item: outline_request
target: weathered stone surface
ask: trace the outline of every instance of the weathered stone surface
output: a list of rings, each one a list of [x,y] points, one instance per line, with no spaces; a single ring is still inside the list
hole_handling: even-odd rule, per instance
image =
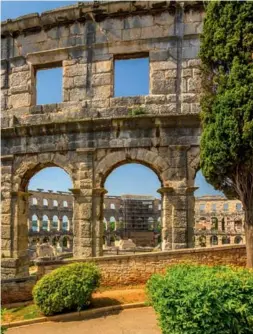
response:
[[[199,147],[200,121],[194,113],[199,113],[200,74],[197,54],[199,47],[199,33],[203,19],[203,9],[194,3],[185,10],[183,2],[174,12],[174,4],[168,2],[163,6],[144,1],[137,4],[126,2],[97,3],[95,7],[88,4],[57,10],[32,17],[24,17],[17,20],[9,20],[2,24],[3,39],[2,86],[3,129],[2,136],[2,157],[13,157],[10,163],[11,171],[4,169],[3,174],[12,175],[3,179],[3,215],[4,237],[2,245],[5,255],[19,259],[26,253],[27,243],[26,233],[27,214],[26,205],[28,200],[25,193],[26,187],[34,172],[47,166],[58,166],[66,171],[72,179],[75,202],[74,213],[74,256],[84,257],[101,254],[101,234],[103,196],[96,193],[102,188],[108,175],[119,165],[135,161],[151,167],[157,174],[163,187],[173,186],[179,201],[181,196],[177,190],[192,185],[194,172],[198,167],[198,163],[187,164],[187,155],[182,147]],[[114,97],[114,60],[121,59],[138,58],[149,57],[149,96]],[[63,66],[63,103],[36,106],[36,70]],[[174,241],[170,224],[172,218],[172,208],[168,205],[163,215],[163,230],[168,232],[165,243],[174,248],[190,245],[190,241],[181,238],[183,231],[175,231]],[[7,275],[20,275],[27,272],[27,263],[20,261],[14,269],[6,268]],[[193,211],[194,204],[191,200],[183,210],[188,213]],[[193,217],[189,214],[188,225],[190,230]],[[13,227],[12,234],[8,234],[10,221]],[[174,35],[180,36],[182,46]],[[175,146],[180,148],[175,154]],[[186,38],[182,21],[185,25]],[[199,154],[192,161],[197,161]],[[91,230],[86,226],[94,226]],[[185,218],[181,223],[186,224]]]

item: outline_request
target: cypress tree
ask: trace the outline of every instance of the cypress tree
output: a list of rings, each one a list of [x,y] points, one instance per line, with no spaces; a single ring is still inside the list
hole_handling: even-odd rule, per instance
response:
[[[221,190],[229,198],[239,199],[242,203],[245,215],[245,225],[247,260],[247,267],[253,267],[253,3],[249,1],[215,1],[207,3],[200,52],[202,76],[201,116],[203,132],[201,138],[201,147],[200,166],[205,177],[217,190]]]

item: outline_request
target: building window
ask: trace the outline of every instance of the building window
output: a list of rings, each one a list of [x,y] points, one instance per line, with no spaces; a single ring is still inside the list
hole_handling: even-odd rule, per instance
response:
[[[229,207],[228,203],[224,203],[223,207],[224,211],[226,211],[227,212],[229,208]]]
[[[37,199],[36,198],[32,198],[32,205],[37,205],[38,203]]]
[[[43,199],[43,206],[47,206],[46,207],[48,206],[48,200],[47,199]]]
[[[199,209],[201,212],[205,211],[205,204],[200,204]]]
[[[57,200],[53,200],[53,205],[54,207],[58,207],[58,201]]]
[[[149,95],[149,60],[148,56],[136,58],[136,56],[128,56],[128,59],[116,59],[114,65],[114,96],[117,97],[130,96]]]
[[[47,104],[58,103],[62,102],[62,67],[54,67],[56,68],[44,69],[38,69],[36,72],[36,104],[38,105]]]
[[[158,210],[161,210],[161,204],[158,205]]]
[[[110,208],[115,210],[115,205],[116,204],[112,203],[110,204]]]
[[[215,212],[216,210],[216,204],[212,204],[212,211]]]
[[[242,204],[240,203],[236,203],[236,211],[241,211],[242,209]]]
[[[68,202],[67,201],[63,201],[63,207],[67,208],[68,206]]]

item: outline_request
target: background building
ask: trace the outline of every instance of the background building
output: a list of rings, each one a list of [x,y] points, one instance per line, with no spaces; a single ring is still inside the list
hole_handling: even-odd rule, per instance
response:
[[[144,246],[154,247],[158,245],[160,241],[161,229],[161,212],[162,208],[160,199],[151,196],[137,195],[124,195],[120,196],[105,196],[104,205],[104,244],[108,246],[113,246],[116,240],[123,239],[132,239],[137,246]],[[59,247],[64,251],[72,251],[73,233],[72,215],[73,213],[73,198],[71,193],[67,192],[54,192],[50,190],[46,191],[39,189],[36,191],[30,191],[29,208],[29,247],[34,248],[37,243],[48,242],[53,245]],[[222,196],[203,196],[195,198],[195,227],[194,231],[195,239],[195,247],[205,247],[217,245],[245,243],[244,222],[244,213],[242,209],[242,204],[237,200],[228,200]]]

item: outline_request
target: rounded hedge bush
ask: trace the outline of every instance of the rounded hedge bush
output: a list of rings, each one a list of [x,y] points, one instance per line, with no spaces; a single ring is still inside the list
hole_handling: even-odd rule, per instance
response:
[[[147,284],[147,292],[150,302],[158,315],[158,320],[163,334],[248,334],[253,333],[253,271],[251,270],[220,266],[214,267],[181,264],[169,268],[164,276],[156,274],[151,277]]]
[[[68,265],[59,268],[46,275],[39,280],[33,289],[33,297],[35,303],[45,315],[50,315],[63,312],[72,311],[78,311],[89,305],[92,292],[99,286],[100,278],[100,273],[98,268],[94,264],[86,263],[76,263]]]

